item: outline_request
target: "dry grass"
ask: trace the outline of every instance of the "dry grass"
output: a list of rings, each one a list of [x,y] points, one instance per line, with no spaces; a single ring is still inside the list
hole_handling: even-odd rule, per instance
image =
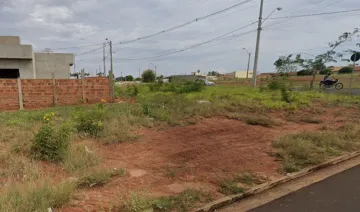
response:
[[[335,131],[305,132],[293,135],[287,135],[280,138],[274,143],[274,147],[278,149],[277,155],[283,160],[283,167],[285,172],[294,172],[306,167],[319,164],[330,158],[340,155],[347,152],[351,152],[360,149],[360,127],[356,125],[354,126],[346,126]]]
[[[8,178],[12,180],[16,180],[27,181],[38,179],[40,176],[40,169],[38,165],[33,161],[21,156],[10,153],[1,153],[0,156],[0,177],[3,178]]]
[[[66,171],[70,173],[81,171],[85,170],[99,164],[101,160],[101,159],[93,148],[90,149],[88,146],[84,145],[72,145],[70,148],[68,153],[64,161],[63,165]]]
[[[80,188],[87,188],[96,186],[100,186],[104,185],[113,177],[115,177],[124,176],[126,172],[125,170],[120,168],[121,169],[106,170],[104,169],[96,170],[92,172],[87,173],[81,177],[77,180],[77,187]]]
[[[158,198],[151,198],[146,195],[139,193],[132,193],[128,199],[124,203],[120,211],[128,212],[149,211],[176,211],[183,212],[188,211],[194,208],[197,203],[206,203],[211,201],[212,199],[211,195],[207,192],[194,189],[188,189],[178,194],[173,196],[162,197]]]
[[[20,186],[12,186],[2,193],[0,197],[0,212],[38,212],[47,211],[48,208],[60,208],[69,201],[76,187],[71,183],[66,182],[55,185],[51,185],[53,184],[46,182],[44,183],[36,183],[28,184]]]

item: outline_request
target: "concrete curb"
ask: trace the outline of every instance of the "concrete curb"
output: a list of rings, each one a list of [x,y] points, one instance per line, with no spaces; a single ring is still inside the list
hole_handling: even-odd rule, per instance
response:
[[[346,161],[356,157],[360,155],[360,151],[350,153],[340,157],[330,160],[319,165],[307,168],[299,172],[288,175],[272,181],[267,183],[256,186],[249,190],[244,193],[235,195],[227,196],[207,204],[201,208],[194,210],[197,212],[204,212],[215,211],[215,210],[231,204],[235,202],[239,201],[245,198],[265,191],[277,186],[295,179],[297,179],[303,176],[324,168]]]

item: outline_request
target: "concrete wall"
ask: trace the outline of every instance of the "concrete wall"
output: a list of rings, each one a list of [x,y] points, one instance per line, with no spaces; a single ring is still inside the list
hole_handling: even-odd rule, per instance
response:
[[[32,56],[33,50],[31,45],[4,45],[0,44],[0,59],[32,59]]]
[[[70,64],[74,64],[74,55],[72,54],[68,54],[48,53],[35,53],[35,60],[36,78],[39,79],[50,79],[52,76],[52,72],[54,72],[57,79],[69,79],[70,77]]]
[[[0,36],[0,44],[5,45],[20,45],[20,37],[18,36]]]
[[[0,59],[0,72],[2,68],[3,69],[19,69],[20,74],[20,78],[25,79],[33,79],[34,77],[34,72],[32,60],[26,60],[4,59]]]

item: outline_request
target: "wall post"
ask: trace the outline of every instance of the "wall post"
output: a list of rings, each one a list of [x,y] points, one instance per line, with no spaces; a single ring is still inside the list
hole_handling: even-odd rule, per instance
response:
[[[52,81],[53,97],[53,102],[54,106],[57,106],[58,102],[57,92],[56,85],[55,74],[56,73],[52,72]]]
[[[19,78],[21,77],[17,78],[18,92],[19,110],[23,110],[24,109],[23,104],[23,98],[22,89],[21,78]]]
[[[84,104],[86,103],[86,99],[85,88],[85,71],[83,68],[81,71],[81,76],[82,92],[82,99]]]

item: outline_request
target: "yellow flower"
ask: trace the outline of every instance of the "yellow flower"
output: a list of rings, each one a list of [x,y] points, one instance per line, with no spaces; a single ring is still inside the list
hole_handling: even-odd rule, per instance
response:
[[[53,112],[50,113],[52,114],[50,115],[55,116],[55,113]]]
[[[48,118],[45,120],[49,121],[51,119]]]
[[[101,102],[106,103],[107,101],[103,99],[101,99]]]

